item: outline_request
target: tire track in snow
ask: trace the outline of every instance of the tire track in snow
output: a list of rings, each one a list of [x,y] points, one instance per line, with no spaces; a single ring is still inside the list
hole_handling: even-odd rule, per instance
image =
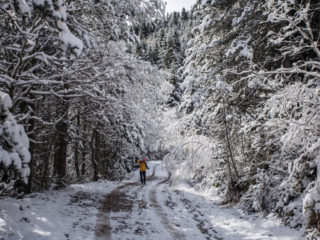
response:
[[[204,236],[206,240],[210,240],[212,239],[219,240],[223,240],[223,239],[218,233],[208,222],[204,220],[205,219],[205,214],[198,209],[197,206],[193,206],[192,202],[183,196],[183,194],[178,190],[173,191],[178,195],[180,196],[180,201],[185,207],[185,208],[189,210],[189,213],[191,213],[194,221],[197,222],[197,227]]]
[[[161,223],[174,240],[183,240],[185,239],[183,234],[179,233],[175,227],[170,222],[165,212],[159,203],[158,203],[156,194],[159,186],[169,181],[170,177],[170,173],[168,177],[168,178],[158,183],[154,188],[150,190],[149,195],[149,199],[151,203],[151,205],[154,209],[155,212],[160,219]]]
[[[134,182],[130,183],[127,183],[118,187],[105,197],[105,198],[102,202],[100,207],[99,208],[99,212],[97,216],[96,226],[95,231],[95,236],[97,240],[100,239],[107,239],[107,240],[111,239],[111,231],[112,229],[110,225],[110,214],[112,211],[117,212],[121,210],[123,210],[130,211],[132,208],[133,202],[128,199],[125,193],[121,192],[120,190],[127,187],[131,186],[135,186],[138,184]]]
[[[135,202],[127,196],[126,193],[119,191],[127,187],[137,186],[137,182],[129,182],[118,187],[108,194],[101,203],[97,217],[96,225],[95,230],[95,238],[98,240],[111,240],[111,235],[112,228],[110,225],[110,212],[118,212],[124,210],[130,212]],[[158,165],[154,165],[152,175],[147,178],[147,180],[155,180],[155,170]],[[144,185],[139,185],[136,189],[141,189]]]

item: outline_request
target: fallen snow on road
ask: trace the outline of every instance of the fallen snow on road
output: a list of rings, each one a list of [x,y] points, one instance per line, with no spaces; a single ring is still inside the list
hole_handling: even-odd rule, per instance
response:
[[[68,239],[73,240],[88,239],[94,239],[94,231],[99,200],[106,194],[113,190],[117,185],[110,182],[100,181],[100,182],[78,185],[72,185],[63,190],[57,191],[50,191],[43,193],[30,194],[25,199],[16,199],[8,198],[0,200],[0,240],[61,240]]]
[[[280,221],[271,217],[263,219],[256,216],[248,216],[238,209],[228,208],[224,208],[216,204],[216,199],[204,194],[202,195],[187,186],[179,185],[174,189],[166,190],[168,186],[162,186],[168,194],[170,201],[174,203],[180,203],[177,206],[167,210],[169,214],[171,210],[172,219],[175,216],[187,216],[191,214],[192,221],[202,233],[197,236],[195,236],[191,239],[214,239],[237,240],[300,240],[304,239],[301,233],[289,228],[282,226]],[[187,226],[186,224],[191,222],[189,218],[185,222],[183,217],[181,222],[177,221],[178,225]],[[166,201],[164,198],[162,201]]]
[[[283,226],[277,219],[271,218],[264,219],[246,215],[237,209],[224,208],[218,205],[216,199],[209,194],[201,193],[195,191],[186,185],[180,184],[170,187],[170,182],[162,162],[149,162],[148,180],[146,186],[139,183],[139,172],[133,173],[130,180],[116,183],[105,181],[101,181],[94,183],[72,185],[63,190],[32,194],[21,200],[9,198],[1,199],[0,204],[0,240],[43,240],[91,240],[95,239],[132,240],[145,239],[152,240],[173,239],[198,240],[208,239],[231,240],[299,240],[305,239],[301,233]]]

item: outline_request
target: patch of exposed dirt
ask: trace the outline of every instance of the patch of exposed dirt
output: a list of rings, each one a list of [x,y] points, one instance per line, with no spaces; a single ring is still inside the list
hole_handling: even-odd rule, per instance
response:
[[[70,195],[69,205],[73,206],[74,205],[79,206],[82,208],[80,210],[76,210],[82,212],[82,216],[83,217],[77,217],[72,220],[72,229],[73,229],[71,233],[70,232],[65,234],[66,239],[72,239],[71,235],[73,231],[82,231],[83,229],[86,231],[95,231],[95,225],[90,222],[88,222],[86,217],[84,218],[83,216],[87,216],[89,218],[95,215],[94,214],[91,210],[97,207],[100,200],[104,198],[103,194],[80,191],[78,192],[73,193],[75,194]],[[67,208],[69,209],[64,209],[64,214],[70,215],[74,214],[74,208]]]
[[[75,204],[79,206],[86,207],[91,207],[95,205],[93,204],[100,200],[104,198],[103,197],[102,195],[94,194],[87,192],[86,192],[81,191],[77,192],[73,195],[70,198],[70,205]]]
[[[120,191],[122,189],[129,186],[136,185],[136,183],[129,183],[121,186],[120,186],[113,191],[105,197],[105,199],[101,201],[101,204],[99,208],[99,212],[97,216],[97,221],[96,225],[95,232],[96,239],[111,239],[111,232],[112,228],[110,226],[110,213],[113,212],[121,212],[119,211],[131,212],[133,207],[133,200],[129,198],[128,197],[124,192]]]
[[[127,212],[129,216],[133,209],[134,206],[137,205],[139,209],[143,209],[147,207],[147,203],[143,200],[137,200],[134,196],[130,196],[123,190],[127,187],[137,186],[137,182],[133,182],[122,185],[118,187],[109,194],[102,200],[100,202],[99,212],[97,216],[97,221],[95,231],[95,235],[96,239],[111,239],[111,234],[112,228],[110,225],[110,212]],[[122,230],[127,228],[127,225],[125,221],[125,217],[118,219],[112,219],[112,220],[118,221],[119,225],[116,229],[112,229],[116,232],[122,231]],[[155,167],[153,173],[147,180],[153,180],[155,173]],[[134,231],[141,234],[143,232],[139,228]],[[140,185],[137,189],[141,189],[144,185]]]
[[[162,224],[167,230],[174,240],[183,240],[184,236],[177,231],[176,227],[180,227],[177,225],[171,224],[166,214],[159,203],[158,204],[156,193],[160,184],[163,184],[169,181],[170,177],[168,178],[162,181],[149,191],[149,204],[143,199],[138,199],[135,194],[131,195],[123,189],[132,186],[137,186],[137,183],[128,183],[118,187],[102,200],[97,218],[95,233],[96,239],[111,239],[111,233],[123,232],[128,229],[127,219],[130,218],[130,213],[133,211],[138,211],[138,215],[140,215],[144,209],[148,208],[148,205],[151,206],[159,218]],[[149,233],[145,230],[145,226],[140,226],[142,225],[137,221],[132,230],[134,234],[143,236]],[[147,181],[152,181],[158,179],[155,175],[156,165],[153,169],[152,175],[147,178]],[[117,221],[117,227],[113,230],[110,225],[110,221]],[[121,214],[113,217],[110,219],[111,212],[121,212]],[[134,192],[142,192],[140,190],[145,185],[139,185]],[[174,203],[170,200],[167,204],[174,209]],[[152,232],[154,230],[147,228]]]
[[[177,204],[174,202],[173,202],[171,197],[169,194],[167,201],[166,199],[165,205],[169,208],[173,210],[176,206],[177,208]]]

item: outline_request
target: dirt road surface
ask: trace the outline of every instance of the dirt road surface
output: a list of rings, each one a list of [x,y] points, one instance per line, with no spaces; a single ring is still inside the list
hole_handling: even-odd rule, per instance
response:
[[[95,228],[95,236],[96,240],[139,240],[143,239],[152,240],[161,240],[165,239],[180,240],[243,240],[247,239],[264,240],[288,240],[299,239],[299,237],[295,238],[283,227],[273,221],[269,221],[246,215],[235,209],[226,209],[197,194],[183,190],[175,189],[170,186],[170,178],[161,162],[154,162],[148,174],[147,183],[144,185],[140,183],[138,173],[131,181],[125,182],[116,188],[101,200]]]

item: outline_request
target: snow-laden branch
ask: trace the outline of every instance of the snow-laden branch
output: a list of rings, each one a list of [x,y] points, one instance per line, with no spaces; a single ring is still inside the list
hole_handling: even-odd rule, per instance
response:
[[[1,181],[6,180],[3,182],[1,182],[0,190],[0,194],[4,191],[6,191],[7,184],[12,181],[14,182],[20,179],[25,183],[27,183],[30,170],[28,165],[31,159],[31,156],[29,150],[29,140],[22,126],[18,124],[14,116],[10,113],[9,109],[12,105],[11,98],[6,94],[0,91],[0,114],[1,118],[0,123],[0,162],[2,170],[0,174],[1,178],[0,177]],[[6,174],[8,175],[7,179],[2,176]]]
[[[312,50],[320,59],[320,54],[319,31],[315,30],[312,26],[317,23],[312,19],[314,14],[319,10],[318,4],[311,4],[310,0],[304,1],[297,3],[296,1],[286,0],[281,0],[276,2],[272,0],[269,0],[267,4],[268,9],[271,13],[269,15],[268,20],[273,23],[277,22],[284,25],[278,33],[270,32],[269,34],[274,44],[279,44],[287,39],[291,44],[291,46],[287,46],[287,49],[291,49],[293,54],[299,52],[303,49],[307,49]]]

